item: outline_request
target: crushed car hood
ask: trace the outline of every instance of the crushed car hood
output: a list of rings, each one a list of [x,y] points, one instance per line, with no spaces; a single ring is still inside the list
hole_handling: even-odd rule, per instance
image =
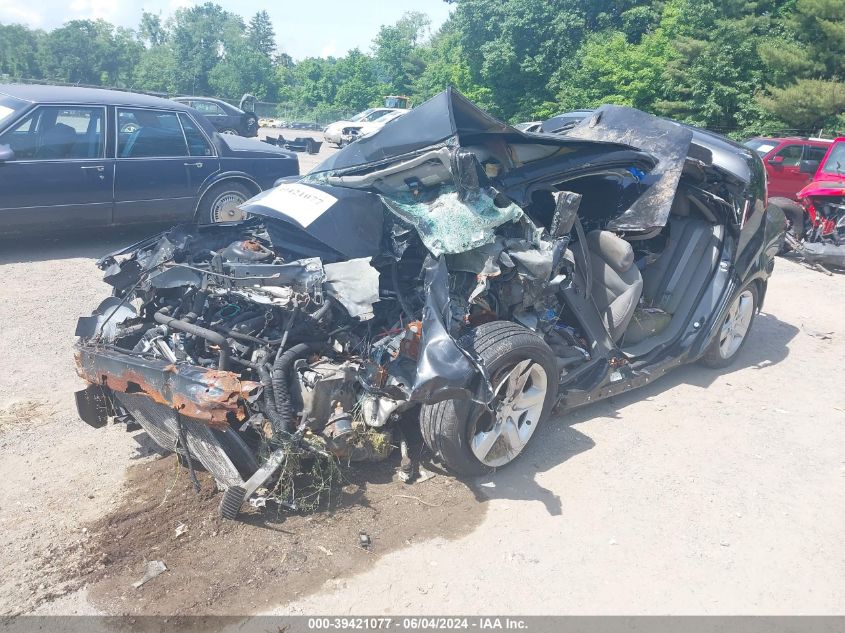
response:
[[[800,199],[815,196],[840,196],[845,195],[845,179],[837,181],[835,180],[820,180],[811,182],[800,191],[796,196]]]
[[[377,195],[369,192],[346,188],[295,182],[282,184],[253,198],[242,206],[249,214],[280,221],[289,226],[289,238],[284,235],[284,229],[280,229],[276,239],[277,243],[284,244],[305,233],[335,254],[347,258],[373,257],[379,254],[384,216],[383,207]],[[311,245],[312,254],[327,255],[323,247]],[[298,249],[307,248],[307,244],[299,243]],[[329,259],[338,259],[330,255]]]

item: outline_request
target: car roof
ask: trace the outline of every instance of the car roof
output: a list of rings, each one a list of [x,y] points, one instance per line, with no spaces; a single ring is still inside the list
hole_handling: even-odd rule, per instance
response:
[[[181,96],[172,97],[172,100],[180,101],[187,100],[201,100],[215,102],[215,103],[231,105],[222,100],[212,97],[199,96],[179,95]]]
[[[20,100],[35,103],[69,103],[91,105],[112,105],[165,108],[171,109],[190,109],[186,106],[170,100],[150,95],[125,91],[82,87],[45,85],[35,84],[0,84],[0,94],[4,94]]]
[[[229,112],[242,113],[243,111],[239,108],[221,99],[212,97],[198,96],[190,96],[180,95],[171,99],[178,102],[189,101],[202,101],[211,102],[218,105]]]

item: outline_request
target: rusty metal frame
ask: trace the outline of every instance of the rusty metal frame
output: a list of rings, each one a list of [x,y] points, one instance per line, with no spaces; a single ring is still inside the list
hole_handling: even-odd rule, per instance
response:
[[[81,345],[77,345],[75,352],[77,372],[87,382],[119,392],[144,394],[156,402],[169,406],[183,415],[221,429],[228,428],[230,419],[244,420],[247,414],[242,402],[261,386],[258,382],[240,380],[237,373],[208,369],[187,364],[173,364],[166,361],[145,358],[111,349]]]

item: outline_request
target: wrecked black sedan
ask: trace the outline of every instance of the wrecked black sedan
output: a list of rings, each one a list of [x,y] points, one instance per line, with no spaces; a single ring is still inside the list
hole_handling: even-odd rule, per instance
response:
[[[767,210],[764,166],[754,153],[725,139],[623,107],[603,106],[562,136],[522,133],[482,112],[456,92],[448,89],[379,132],[339,151],[309,175],[256,196],[243,206],[250,219],[227,225],[181,226],[102,259],[100,265],[115,292],[78,325],[77,371],[91,385],[76,395],[82,419],[97,426],[111,417],[141,426],[163,447],[207,468],[225,491],[220,514],[234,518],[245,500],[267,494],[292,452],[316,459],[379,459],[402,441],[399,420],[414,416],[433,455],[456,474],[477,475],[506,465],[518,456],[556,405],[566,410],[646,384],[675,366],[700,359],[713,368],[734,361],[762,304],[786,223],[778,209]]]

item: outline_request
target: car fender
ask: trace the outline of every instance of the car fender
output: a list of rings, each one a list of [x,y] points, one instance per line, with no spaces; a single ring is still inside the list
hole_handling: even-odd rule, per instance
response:
[[[254,178],[242,171],[230,171],[219,172],[219,171],[209,177],[203,184],[198,194],[194,212],[196,215],[203,198],[210,188],[221,182],[228,181],[239,181],[248,187],[254,196],[262,191],[262,187]]]

